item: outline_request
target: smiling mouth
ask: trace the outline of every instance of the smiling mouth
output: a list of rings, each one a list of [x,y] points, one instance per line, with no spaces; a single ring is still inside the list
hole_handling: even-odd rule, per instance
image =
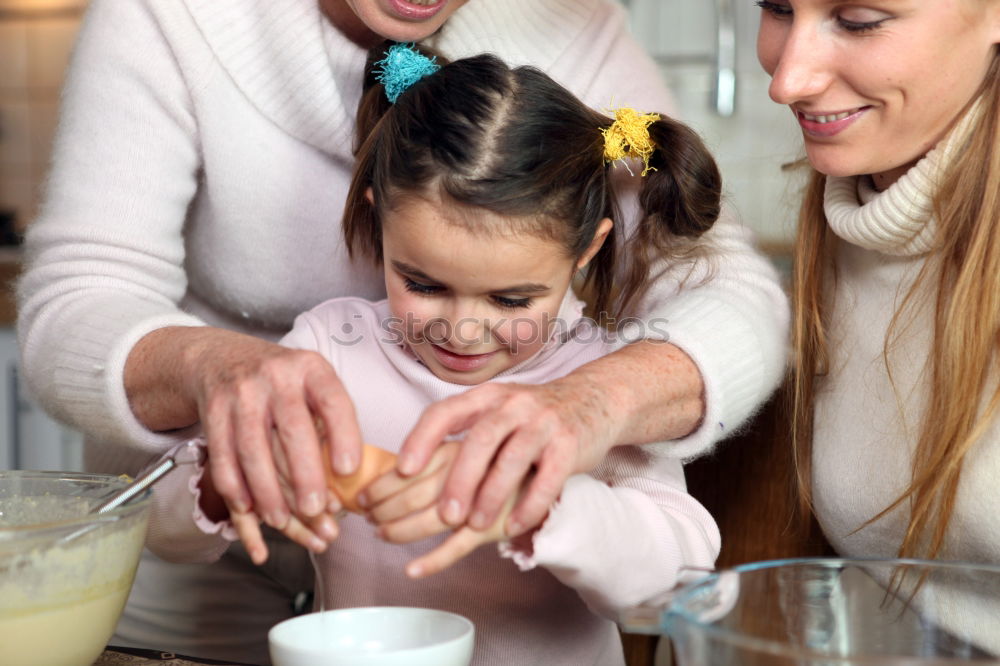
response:
[[[462,372],[467,372],[476,370],[484,366],[492,358],[498,353],[498,350],[477,354],[460,354],[446,349],[433,343],[431,346],[439,362],[444,366],[452,370]]]
[[[812,122],[819,124],[824,124],[836,122],[844,119],[862,110],[865,107],[860,107],[851,110],[833,114],[810,114],[803,111],[799,111],[800,116],[806,120]]]

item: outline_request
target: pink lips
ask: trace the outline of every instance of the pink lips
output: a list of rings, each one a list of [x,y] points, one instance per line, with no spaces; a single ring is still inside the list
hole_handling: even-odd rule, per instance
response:
[[[420,21],[428,19],[436,15],[447,4],[447,0],[441,0],[429,5],[420,5],[409,2],[406,0],[389,0],[389,4],[392,10],[401,18],[407,20]]]
[[[798,110],[793,110],[800,125],[806,134],[816,137],[831,137],[841,132],[858,120],[870,107],[865,106],[847,116],[839,120],[822,123],[814,120],[807,119],[804,113]],[[812,116],[825,115],[823,114],[809,113]],[[832,113],[827,115],[838,115]]]
[[[459,372],[471,372],[479,369],[486,365],[495,355],[497,351],[482,354],[466,355],[453,353],[437,345],[432,344],[431,347],[438,361],[445,367],[451,370]]]

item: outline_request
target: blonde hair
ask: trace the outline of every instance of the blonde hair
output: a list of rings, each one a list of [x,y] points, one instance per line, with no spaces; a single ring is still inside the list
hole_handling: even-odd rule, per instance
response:
[[[952,514],[965,457],[989,427],[1000,407],[997,348],[1000,343],[1000,51],[996,51],[977,98],[982,98],[982,112],[972,128],[967,149],[956,155],[946,169],[932,202],[938,228],[934,252],[892,318],[882,354],[888,368],[888,350],[903,311],[917,299],[916,294],[923,284],[935,286],[933,339],[929,368],[930,390],[916,446],[910,485],[895,501],[865,524],[873,522],[908,502],[911,517],[897,554],[902,557],[934,557],[940,554]],[[794,316],[793,331],[794,359],[789,391],[793,442],[802,509],[811,509],[811,465],[814,403],[817,379],[829,372],[829,354],[825,318],[828,314],[824,296],[837,281],[832,259],[835,244],[825,218],[823,200],[826,177],[813,171],[807,187],[799,218],[793,285]]]

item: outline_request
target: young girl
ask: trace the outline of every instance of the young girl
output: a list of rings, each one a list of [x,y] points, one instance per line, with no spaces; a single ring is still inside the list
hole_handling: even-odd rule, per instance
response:
[[[777,0],[764,2],[758,42],[760,62],[772,76],[771,97],[792,110],[801,126],[812,177],[801,212],[796,255],[795,318],[794,433],[803,499],[812,505],[830,543],[843,556],[922,557],[1000,563],[1000,495],[995,491],[1000,462],[998,359],[1000,294],[1000,1],[981,0],[830,3],[823,0]],[[996,621],[1000,608],[995,592],[970,616],[996,640]]]
[[[692,131],[668,119],[621,110],[614,120],[590,109],[540,71],[525,67],[511,69],[492,55],[464,59],[439,67],[409,47],[393,46],[372,69],[360,107],[358,163],[345,212],[344,229],[353,256],[383,268],[388,298],[378,303],[350,297],[329,301],[300,316],[283,344],[316,351],[333,365],[353,400],[365,441],[394,453],[426,406],[484,382],[537,384],[562,375],[639,337],[664,338],[669,329],[610,332],[594,320],[610,323],[643,293],[652,260],[686,261],[702,250],[695,239],[715,222],[720,206],[720,176],[710,155]],[[684,567],[711,567],[719,548],[718,528],[703,507],[686,493],[681,463],[654,446],[615,448],[591,475],[571,476],[540,529],[499,549],[480,548],[427,582],[416,579],[444,565],[417,559],[433,546],[407,542],[443,528],[432,509],[430,527],[390,519],[382,528],[353,515],[342,520],[339,536],[319,559],[325,608],[379,605],[415,605],[446,609],[468,616],[477,626],[476,664],[624,664],[614,619],[619,610],[674,587]],[[190,519],[153,519],[149,546],[164,557],[191,561],[217,558],[228,543],[215,533],[222,527],[196,512],[198,532]],[[641,184],[640,200],[646,213],[636,230],[615,228],[617,213],[611,172],[623,157]],[[410,495],[417,516],[440,489],[440,473],[408,481],[397,478],[377,498]],[[183,511],[172,484],[159,493],[159,506]],[[580,271],[591,318],[570,286]],[[244,516],[235,517],[252,553],[260,554]],[[201,506],[210,502],[210,478],[199,484],[196,474],[187,487],[206,490]],[[299,524],[288,535],[310,544],[311,530]],[[624,271],[620,257],[626,250],[640,258]],[[481,540],[502,538],[502,529]],[[450,553],[446,565],[465,551]]]

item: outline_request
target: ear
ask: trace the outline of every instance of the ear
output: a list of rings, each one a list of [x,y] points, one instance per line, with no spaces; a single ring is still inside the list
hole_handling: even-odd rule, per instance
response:
[[[364,195],[369,204],[374,205],[374,199],[373,190],[370,186],[366,188]]]
[[[583,269],[602,247],[608,235],[611,231],[613,227],[613,221],[609,218],[603,218],[599,223],[592,240],[589,246],[577,261],[577,269]]]

